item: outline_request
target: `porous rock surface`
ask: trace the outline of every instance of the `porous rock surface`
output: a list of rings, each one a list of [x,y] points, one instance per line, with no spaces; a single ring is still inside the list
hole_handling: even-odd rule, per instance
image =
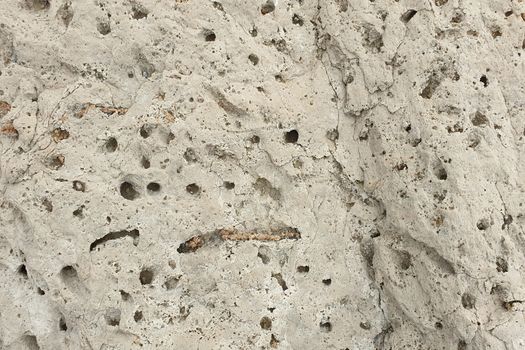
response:
[[[196,0],[1,0],[0,11],[0,349],[371,349],[525,350],[525,215],[525,2],[518,0],[297,0],[284,1]]]

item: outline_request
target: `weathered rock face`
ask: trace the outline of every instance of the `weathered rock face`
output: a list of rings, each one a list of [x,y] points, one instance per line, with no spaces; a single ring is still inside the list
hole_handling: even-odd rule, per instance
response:
[[[5,349],[447,349],[525,350],[525,90],[525,1],[406,0],[300,0],[271,2],[170,0],[144,1],[3,0],[0,11],[0,348]]]

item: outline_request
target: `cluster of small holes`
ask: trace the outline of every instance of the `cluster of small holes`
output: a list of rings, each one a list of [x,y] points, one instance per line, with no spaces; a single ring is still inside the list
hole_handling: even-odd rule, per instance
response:
[[[496,261],[497,271],[500,272],[504,273],[508,272],[508,263],[506,259],[502,257],[497,257]]]

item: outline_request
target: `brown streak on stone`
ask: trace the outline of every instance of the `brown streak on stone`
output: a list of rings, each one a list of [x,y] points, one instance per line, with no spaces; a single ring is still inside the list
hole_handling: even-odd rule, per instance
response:
[[[0,101],[0,118],[6,115],[11,109],[11,105],[5,101]]]
[[[268,231],[264,232],[249,231],[243,232],[239,231],[235,229],[221,229],[216,232],[223,240],[244,241],[250,240],[267,241],[276,241],[284,239],[296,239],[300,238],[300,234],[297,229],[286,227],[288,228],[276,229],[272,229]]]
[[[243,117],[247,115],[246,111],[238,107],[229,101],[221,91],[216,88],[210,87],[206,87],[211,94],[218,106],[222,109],[227,113],[234,116],[239,117]]]
[[[81,109],[76,113],[75,112],[75,117],[80,118],[84,117],[85,114],[90,111],[90,110],[95,108],[100,110],[103,113],[109,116],[110,115],[116,114],[120,116],[125,114],[126,112],[127,114],[128,109],[123,107],[107,106],[102,105],[98,104],[87,103],[82,105]]]
[[[18,137],[18,133],[19,134],[17,130],[13,125],[12,121],[7,121],[9,122],[4,123],[0,129],[0,133],[11,137]]]
[[[300,232],[297,229],[289,227],[283,227],[285,228],[274,229],[270,229],[266,231],[240,231],[236,229],[221,229],[208,233],[194,236],[182,243],[180,245],[177,250],[180,253],[188,253],[196,251],[208,243],[215,240],[217,238],[223,241],[248,241],[252,240],[259,241],[277,241],[287,239],[297,239],[301,238]]]

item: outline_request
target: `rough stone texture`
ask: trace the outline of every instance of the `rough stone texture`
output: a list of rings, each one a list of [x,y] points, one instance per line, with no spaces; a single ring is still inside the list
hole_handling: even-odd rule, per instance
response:
[[[378,349],[525,350],[525,205],[525,3],[521,0],[292,0],[288,1],[192,0],[1,0],[0,13],[0,349]]]

